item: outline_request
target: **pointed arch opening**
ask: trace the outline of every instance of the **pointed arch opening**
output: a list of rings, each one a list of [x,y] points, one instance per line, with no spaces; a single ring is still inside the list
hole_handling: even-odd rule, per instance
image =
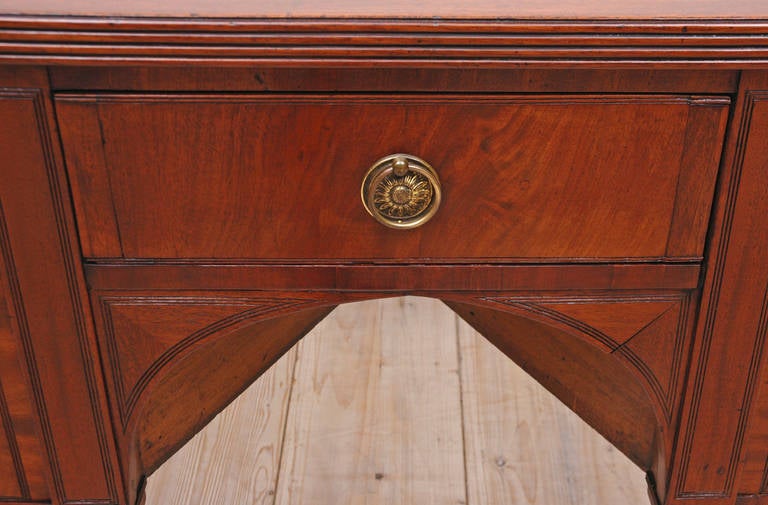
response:
[[[251,311],[246,317],[225,316],[232,324],[222,324],[220,319],[203,327],[217,326],[214,331],[197,331],[168,346],[152,363],[157,370],[143,386],[124,426],[127,451],[132,453],[129,477],[138,486],[177,450],[334,308],[336,304],[349,300],[324,298],[293,303],[266,310],[238,307],[236,314]],[[666,419],[650,384],[644,384],[639,368],[622,354],[622,345],[608,350],[583,335],[576,337],[574,331],[566,331],[557,321],[493,307],[473,300],[444,300],[448,306],[545,387],[641,468],[663,477],[669,449],[665,444]],[[195,341],[184,345],[179,343],[190,339]],[[119,346],[113,346],[112,353],[119,352]],[[154,300],[155,309],[163,305]]]

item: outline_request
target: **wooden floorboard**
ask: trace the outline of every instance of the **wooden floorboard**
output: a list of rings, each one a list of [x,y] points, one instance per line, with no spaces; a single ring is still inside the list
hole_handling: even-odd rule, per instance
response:
[[[190,505],[194,504],[227,505],[273,505],[289,398],[296,353],[295,347],[283,357],[147,480],[147,505]]]
[[[186,446],[149,478],[146,505],[380,505],[443,504],[496,505],[647,504],[643,472],[438,301],[411,297],[347,304],[335,311]]]
[[[545,504],[568,505],[601,504],[647,504],[648,500],[643,482],[644,473],[572,412],[459,318],[457,325],[460,347],[467,471],[468,503],[474,505],[496,505],[507,504],[524,505]]]
[[[412,298],[387,299],[375,304],[361,303],[341,309],[321,330],[323,338],[308,338],[300,344],[295,385],[289,411],[280,481],[277,492],[277,505],[356,504],[411,504],[430,505],[463,503],[465,499],[461,412],[455,327],[450,318],[440,317],[444,310],[438,304],[421,302]],[[420,338],[430,333],[431,339]]]

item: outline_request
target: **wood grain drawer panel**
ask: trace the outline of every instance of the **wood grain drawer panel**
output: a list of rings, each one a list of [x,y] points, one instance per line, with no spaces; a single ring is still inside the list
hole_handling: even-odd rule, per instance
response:
[[[677,96],[556,96],[460,95],[431,96],[321,95],[238,95],[60,94],[56,104],[84,253],[88,258],[324,260],[481,261],[681,261],[701,258],[728,107],[728,98]],[[437,169],[443,185],[443,204],[434,219],[419,229],[407,231],[386,229],[367,215],[359,199],[360,183],[368,167],[381,156],[403,151],[426,159]]]

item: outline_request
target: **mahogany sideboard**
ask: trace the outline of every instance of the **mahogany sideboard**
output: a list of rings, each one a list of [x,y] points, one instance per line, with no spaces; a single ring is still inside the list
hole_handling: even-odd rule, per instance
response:
[[[339,303],[411,293],[441,299],[646,471],[651,504],[768,505],[768,259],[768,2],[753,0],[570,2],[353,1],[349,0],[235,1],[0,0],[0,503],[133,505],[141,500],[145,478]]]

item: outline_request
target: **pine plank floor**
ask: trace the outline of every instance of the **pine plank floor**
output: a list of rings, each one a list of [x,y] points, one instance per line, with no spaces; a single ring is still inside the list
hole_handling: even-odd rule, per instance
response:
[[[424,298],[406,297],[343,305],[328,317],[147,480],[147,505],[586,505],[647,505],[644,473],[440,302]]]

